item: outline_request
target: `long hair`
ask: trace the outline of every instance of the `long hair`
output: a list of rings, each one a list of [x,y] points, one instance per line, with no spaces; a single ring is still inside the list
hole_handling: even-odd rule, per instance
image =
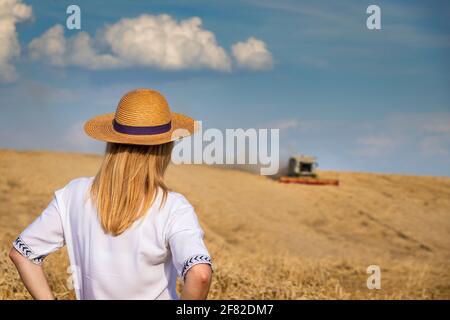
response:
[[[97,210],[101,225],[105,232],[114,236],[119,235],[129,228],[134,222],[144,216],[155,200],[161,190],[163,194],[161,206],[165,203],[169,190],[163,180],[166,169],[170,161],[173,147],[173,141],[160,145],[136,145],[113,143],[107,143],[105,155],[101,166],[93,182],[90,192],[91,198]]]

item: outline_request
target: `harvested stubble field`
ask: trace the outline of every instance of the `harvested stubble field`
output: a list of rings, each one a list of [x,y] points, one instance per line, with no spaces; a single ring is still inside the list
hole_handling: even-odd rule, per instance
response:
[[[168,184],[173,190],[183,193],[195,207],[206,234],[206,241],[215,262],[215,272],[210,298],[219,299],[450,299],[450,178],[444,178],[362,173],[320,172],[322,177],[341,179],[341,187],[292,185],[282,184],[264,177],[234,170],[191,165],[170,167],[167,176]],[[0,299],[30,299],[7,255],[11,243],[22,229],[38,215],[51,199],[52,192],[76,177],[94,175],[101,160],[99,156],[67,153],[0,150]],[[74,294],[66,288],[68,262],[65,251],[61,250],[47,258],[44,264],[51,285],[58,299],[74,299]],[[381,266],[381,290],[369,290],[366,286],[366,267],[373,264]]]

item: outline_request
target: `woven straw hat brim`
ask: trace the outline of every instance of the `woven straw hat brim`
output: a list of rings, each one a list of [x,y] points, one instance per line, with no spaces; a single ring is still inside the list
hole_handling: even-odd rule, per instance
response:
[[[171,130],[165,133],[149,135],[133,135],[120,133],[114,130],[113,125],[113,120],[116,113],[110,113],[97,116],[87,121],[84,126],[85,132],[91,137],[97,140],[108,142],[128,144],[151,145],[157,145],[177,140],[192,134],[196,131],[194,119],[182,114],[174,113],[172,112]],[[176,136],[173,135],[174,131],[178,129],[186,129],[184,130],[178,131]]]

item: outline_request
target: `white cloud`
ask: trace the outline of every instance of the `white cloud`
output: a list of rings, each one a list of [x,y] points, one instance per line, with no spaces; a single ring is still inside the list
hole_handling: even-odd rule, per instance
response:
[[[61,25],[55,25],[39,37],[32,40],[28,47],[32,59],[41,59],[52,65],[59,66],[73,65],[85,67],[89,69],[105,69],[123,66],[125,64],[117,58],[108,54],[98,54],[93,47],[92,41],[89,35],[85,32],[80,32],[73,36],[67,39],[64,36],[64,27]]]
[[[80,122],[77,122],[70,126],[67,130],[62,137],[62,142],[65,146],[78,151],[87,152],[97,151],[97,147],[101,144],[92,139],[85,134],[83,129],[84,125],[84,121]]]
[[[65,64],[64,59],[66,52],[66,40],[64,37],[64,28],[60,25],[56,25],[48,30],[38,38],[33,39],[28,46],[32,59],[45,59],[48,63],[61,66]]]
[[[12,60],[20,55],[20,45],[17,38],[16,28],[16,24],[27,20],[32,17],[32,7],[21,3],[21,0],[0,0],[0,77],[0,81],[5,82],[10,82],[16,79],[17,77],[16,69],[12,63]]]
[[[157,66],[163,69],[179,69],[204,67],[217,70],[230,70],[230,60],[224,49],[217,44],[214,34],[202,28],[202,22],[200,18],[194,17],[177,22],[168,15],[164,14],[159,16],[145,15],[132,19],[123,19],[105,30],[105,40],[109,45],[114,53],[123,60],[143,65]]]
[[[450,113],[445,112],[439,113],[407,113],[394,114],[384,121],[376,124],[375,128],[369,128],[356,139],[356,148],[354,153],[361,156],[376,157],[391,155],[396,153],[400,153],[409,148],[415,150],[416,155],[426,157],[447,157],[450,153]]]
[[[422,128],[426,131],[431,133],[442,134],[450,134],[450,115],[448,114],[443,114],[436,116],[429,119],[424,123],[423,124]]]
[[[311,119],[300,120],[295,118],[287,118],[285,119],[279,119],[265,124],[259,127],[262,128],[277,128],[281,130],[286,132],[286,134],[293,134],[293,131],[306,132],[312,133],[321,130],[323,123],[324,122]]]
[[[424,133],[424,137],[420,140],[420,149],[421,153],[425,156],[437,156],[442,157],[450,155],[450,113],[440,113],[429,117],[420,123],[420,127]]]
[[[298,120],[296,119],[284,119],[286,120],[281,120],[276,122],[271,125],[272,128],[277,128],[282,130],[284,129],[288,129],[297,128],[299,125],[300,124]]]
[[[396,145],[396,141],[392,138],[387,136],[364,136],[366,137],[361,137],[357,139],[357,143],[360,145],[360,149],[356,153],[363,156],[381,156],[393,150],[394,146]]]
[[[422,155],[430,157],[439,156],[448,156],[450,153],[449,149],[450,145],[450,140],[440,136],[432,136],[423,138],[420,142],[420,150]]]
[[[273,61],[272,54],[267,50],[265,42],[250,36],[245,42],[239,42],[235,43],[232,47],[232,53],[236,61],[239,66],[253,70],[262,70],[271,69],[273,66]]]
[[[156,16],[144,14],[138,17],[129,19],[121,19],[116,23],[108,26],[99,32],[97,38],[93,39],[86,32],[81,32],[67,39],[64,36],[64,28],[59,25],[53,27],[38,38],[33,39],[29,46],[31,58],[43,59],[49,63],[56,66],[73,65],[80,66],[90,69],[106,69],[130,66],[150,66],[162,69],[174,70],[206,68],[223,71],[229,71],[231,67],[231,62],[225,50],[217,44],[214,34],[202,28],[201,18],[194,17],[178,22],[168,15],[164,14]],[[101,47],[105,48],[108,53],[101,54],[97,51]]]

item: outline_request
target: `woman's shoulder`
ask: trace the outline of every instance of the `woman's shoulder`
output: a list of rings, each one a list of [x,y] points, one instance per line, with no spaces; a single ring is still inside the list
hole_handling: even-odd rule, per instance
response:
[[[187,208],[193,208],[191,204],[185,196],[180,193],[173,191],[169,191],[167,196],[166,203],[170,208],[172,212],[180,209]]]
[[[190,229],[195,229],[199,228],[199,223],[197,215],[193,206],[189,201],[184,195],[177,192],[169,191],[164,209],[167,213],[164,219],[166,228],[167,236],[168,237],[178,231]]]
[[[151,209],[155,214],[148,214],[146,220],[152,224],[156,223],[156,225],[161,227],[168,232],[172,225],[181,219],[186,219],[186,217],[195,217],[195,210],[191,204],[184,195],[177,192],[172,191],[168,191],[167,196],[164,203],[161,203],[163,195],[162,190],[158,190],[157,200],[153,204]]]
[[[183,216],[196,216],[195,210],[193,206],[190,202],[183,194],[169,190],[166,201],[162,210],[166,212],[166,218],[170,221],[175,219],[175,220]]]
[[[55,193],[60,195],[71,194],[79,192],[84,192],[91,184],[94,179],[93,175],[92,177],[78,177],[71,180],[65,185],[61,188],[56,191]]]
[[[69,189],[77,189],[81,187],[85,187],[90,185],[94,179],[95,177],[93,176],[91,177],[81,177],[75,178],[71,180],[66,184],[64,188]]]

